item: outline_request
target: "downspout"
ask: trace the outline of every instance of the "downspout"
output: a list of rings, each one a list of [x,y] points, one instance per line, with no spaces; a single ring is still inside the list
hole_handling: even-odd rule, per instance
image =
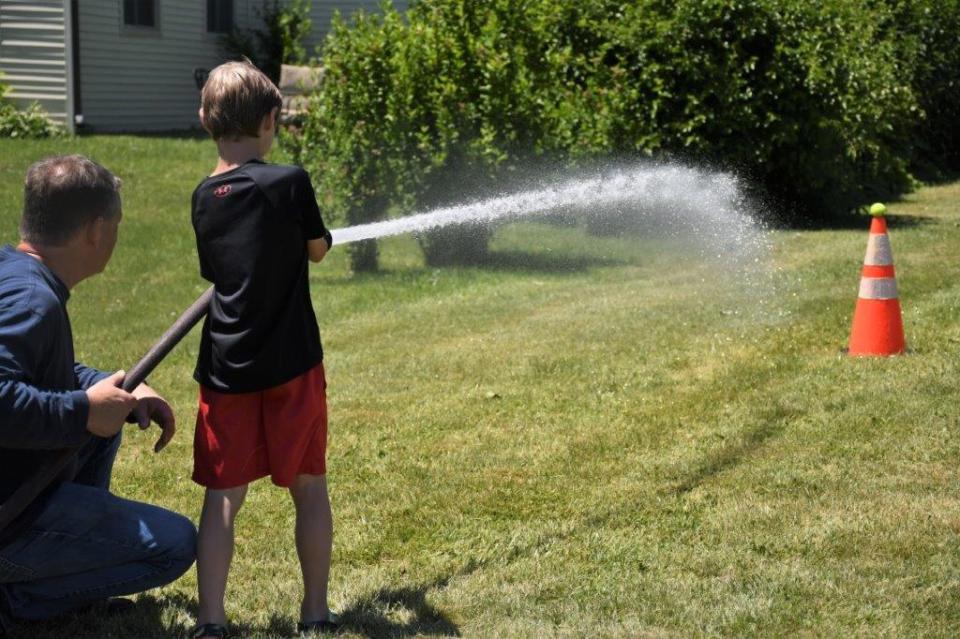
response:
[[[64,45],[66,72],[66,109],[65,126],[71,134],[75,133],[78,124],[82,124],[82,115],[80,99],[79,44],[78,9],[77,0],[64,0],[63,6],[64,16]]]

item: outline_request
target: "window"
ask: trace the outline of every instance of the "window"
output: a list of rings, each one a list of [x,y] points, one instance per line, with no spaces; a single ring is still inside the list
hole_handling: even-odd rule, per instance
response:
[[[123,19],[124,25],[139,27],[148,27],[152,28],[157,26],[157,17],[156,4],[157,0],[124,0],[123,5]]]
[[[234,26],[233,13],[233,0],[207,0],[207,31],[210,33],[228,33],[232,31]]]

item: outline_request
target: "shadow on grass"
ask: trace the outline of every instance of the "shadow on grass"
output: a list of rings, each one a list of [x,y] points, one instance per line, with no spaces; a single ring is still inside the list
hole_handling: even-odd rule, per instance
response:
[[[101,613],[95,610],[67,615],[53,620],[41,622],[20,622],[8,636],[16,638],[55,639],[66,637],[73,639],[105,639],[135,637],[142,639],[169,639],[173,637],[188,637],[191,628],[176,621],[177,612],[187,613],[191,618],[196,619],[198,605],[196,599],[177,593],[166,596],[141,595],[137,600],[135,608],[127,612],[104,618]],[[230,624],[234,637],[297,637],[295,621],[274,613],[266,624]]]
[[[572,255],[559,252],[553,253],[527,253],[519,251],[494,251],[489,253],[487,257],[479,262],[475,266],[488,269],[539,272],[581,272],[593,267],[626,266],[626,261],[602,256]]]
[[[311,286],[340,286],[347,283],[354,283],[360,280],[369,280],[373,281],[391,278],[399,275],[413,278],[435,270],[452,270],[507,271],[550,274],[579,273],[595,267],[629,266],[631,261],[603,256],[575,255],[560,253],[528,253],[520,251],[492,251],[485,258],[470,263],[428,266],[396,269],[382,268],[376,271],[353,273],[341,276],[322,278],[316,275],[311,276]]]
[[[770,223],[776,228],[795,230],[863,230],[869,229],[871,221],[870,215],[862,214],[847,214],[828,219],[793,220],[786,222],[782,222],[774,220]],[[933,223],[934,219],[928,217],[902,214],[893,214],[886,217],[888,225],[892,229],[903,228],[912,228]]]
[[[446,587],[451,577],[445,577],[416,587],[382,588],[361,597],[340,613],[345,629],[369,637],[456,636],[460,636],[459,628],[444,614],[426,601],[426,595],[431,590]]]
[[[743,437],[738,443],[725,446],[708,454],[706,459],[673,486],[672,492],[678,495],[683,495],[690,492],[705,482],[726,470],[738,465],[751,454],[762,446],[770,439],[780,434],[784,427],[784,422],[780,421],[776,423],[764,423],[746,432]]]
[[[197,127],[186,129],[175,129],[163,131],[127,132],[122,131],[118,132],[106,132],[81,129],[77,130],[77,137],[132,137],[152,139],[179,139],[206,140],[210,137],[208,133],[198,126]]]
[[[116,637],[168,638],[186,635],[186,630],[175,624],[169,624],[164,621],[164,611],[172,607],[177,607],[183,604],[181,600],[189,601],[186,597],[178,596],[158,598],[152,595],[145,595],[138,598],[136,606],[130,611],[107,617],[95,609],[83,612],[66,615],[52,620],[39,622],[18,622],[14,629],[6,636],[13,637],[30,637],[36,639],[50,639],[66,637],[73,639],[96,639]]]
[[[190,628],[175,621],[186,614],[196,619],[197,600],[180,593],[159,597],[148,595],[140,596],[134,609],[105,619],[97,610],[73,614],[47,622],[20,622],[8,636],[16,638],[49,639],[103,639],[135,637],[142,639],[165,639],[188,636]],[[442,613],[425,600],[429,590],[446,587],[450,580],[450,576],[414,587],[383,588],[361,597],[340,613],[345,631],[372,637],[460,636],[459,628]],[[295,620],[274,613],[265,624],[231,623],[232,635],[238,637],[298,637]]]

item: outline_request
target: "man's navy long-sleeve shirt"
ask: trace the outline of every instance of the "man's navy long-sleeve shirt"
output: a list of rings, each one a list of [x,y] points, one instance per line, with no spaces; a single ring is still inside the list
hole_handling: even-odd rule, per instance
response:
[[[71,328],[66,306],[70,291],[51,270],[35,258],[6,245],[0,251],[0,503],[5,502],[36,468],[51,457],[55,450],[82,445],[89,435],[86,429],[90,403],[84,390],[107,375],[100,371],[75,363]],[[22,529],[40,512],[43,498],[30,507],[0,538],[9,538],[12,529]]]

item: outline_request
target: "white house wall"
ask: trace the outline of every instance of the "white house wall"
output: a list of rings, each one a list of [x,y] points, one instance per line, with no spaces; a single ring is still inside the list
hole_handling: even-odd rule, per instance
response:
[[[98,131],[151,131],[180,130],[196,127],[199,96],[194,79],[194,68],[210,69],[225,60],[216,35],[206,33],[206,2],[202,0],[157,0],[157,29],[129,27],[123,24],[122,13],[123,0],[78,0],[79,95],[72,94],[68,14],[69,0],[0,0],[0,69],[4,74],[3,82],[11,87],[9,97],[24,105],[37,100],[54,118],[63,121],[71,111],[71,98],[77,102],[75,111],[88,129]],[[347,16],[359,9],[378,11],[379,0],[313,0],[311,6],[312,30],[306,46],[312,56],[328,30],[335,10]],[[235,20],[239,28],[252,26],[263,0],[234,0]],[[395,6],[403,10],[409,4],[406,0],[395,0]]]
[[[122,16],[122,0],[81,0],[79,7],[80,110],[86,126],[99,131],[149,131],[180,130],[196,126],[199,95],[194,79],[194,68],[212,68],[224,60],[215,36],[206,32],[206,3],[201,0],[159,0],[157,29],[124,26]],[[246,1],[237,0],[237,16],[243,17],[247,15]]]
[[[30,1],[10,0],[0,0],[0,82],[11,88],[6,97],[23,107],[37,101],[54,119],[64,122],[68,112],[68,53],[66,49],[65,29],[67,24],[63,0]]]
[[[196,126],[199,94],[194,82],[193,72],[196,67],[210,69],[225,60],[214,35],[206,33],[206,3],[202,0],[158,0],[159,28],[154,30],[125,27],[122,23],[122,0],[79,0],[79,49],[81,84],[81,109],[85,122],[91,129],[107,131],[156,131],[185,129]],[[358,9],[377,10],[380,0],[313,1],[311,7],[312,30],[307,49],[312,53],[327,31],[336,8],[346,16]],[[251,26],[256,19],[256,7],[261,5],[260,0],[235,0],[235,21],[240,28]],[[397,7],[405,8],[408,2],[396,2]]]

